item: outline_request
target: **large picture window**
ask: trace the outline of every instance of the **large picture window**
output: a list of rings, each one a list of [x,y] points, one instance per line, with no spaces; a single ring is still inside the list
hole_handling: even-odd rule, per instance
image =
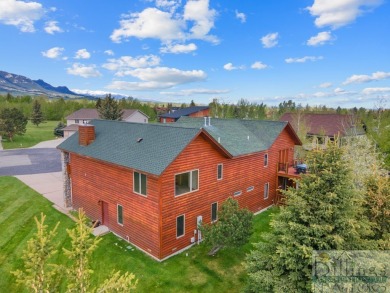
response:
[[[147,178],[145,174],[134,172],[134,192],[147,196]]]
[[[199,171],[198,170],[194,170],[192,171],[175,175],[175,195],[179,195],[191,192],[193,191],[198,190],[199,186],[198,185],[198,175]]]
[[[185,216],[183,215],[179,216],[178,216],[176,220],[176,237],[180,237],[184,235],[185,231]]]

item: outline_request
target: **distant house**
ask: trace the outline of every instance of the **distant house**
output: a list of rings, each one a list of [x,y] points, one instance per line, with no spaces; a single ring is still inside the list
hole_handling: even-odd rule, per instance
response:
[[[78,125],[88,124],[91,120],[96,119],[100,119],[97,109],[85,109],[85,108],[76,111],[66,117],[67,123],[67,127],[64,128],[64,137],[68,137],[72,134],[76,132],[78,128]],[[123,109],[122,121],[129,122],[144,123],[148,123],[149,116],[138,110],[128,109]]]
[[[159,117],[159,122],[162,123],[170,123],[175,122],[180,118],[184,116],[193,117],[205,117],[210,116],[210,111],[208,106],[195,106],[191,107],[174,109],[171,109],[171,112],[165,114],[161,114]]]
[[[341,138],[356,135],[360,135],[364,134],[364,131],[357,119],[353,115],[341,114],[329,114],[327,113],[323,114],[301,113],[286,113],[278,120],[289,122],[296,132],[299,133],[300,129],[304,128],[308,138],[313,138],[320,144],[325,144],[329,140],[333,141],[337,137]]]
[[[293,159],[293,147],[302,143],[288,122],[271,121],[198,118],[182,117],[177,123],[163,124],[145,124],[103,120],[93,120],[87,125],[80,125],[78,132],[67,139],[58,146],[63,155],[64,193],[64,200],[67,206],[75,209],[83,208],[91,220],[98,220],[112,231],[157,260],[163,260],[182,251],[201,240],[201,234],[197,227],[201,221],[208,223],[217,220],[217,213],[223,201],[230,197],[234,197],[242,207],[246,207],[255,213],[260,212],[277,202],[278,191],[300,175],[289,172]]]

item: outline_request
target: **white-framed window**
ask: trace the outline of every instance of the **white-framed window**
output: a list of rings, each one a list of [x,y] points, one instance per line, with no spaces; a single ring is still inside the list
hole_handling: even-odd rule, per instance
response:
[[[117,205],[117,222],[119,225],[123,225],[123,206],[118,204]]]
[[[223,164],[218,164],[217,167],[217,179],[220,180],[223,178]]]
[[[147,176],[144,174],[134,171],[134,181],[133,188],[134,192],[143,195],[147,196]]]
[[[190,171],[178,174],[175,175],[175,194],[176,196],[184,194],[195,191],[199,189],[199,170],[194,170]]]
[[[264,167],[267,167],[268,165],[268,154],[266,154],[268,153],[264,154]]]
[[[247,192],[250,192],[254,190],[254,186],[251,186],[247,188]]]
[[[268,199],[269,193],[269,183],[267,183],[269,182],[265,183],[264,188],[264,199]]]
[[[217,213],[218,211],[218,203],[216,202],[214,203],[212,203],[211,208],[211,221],[213,222],[217,221],[218,217]]]
[[[75,119],[75,124],[79,124],[79,119]]]
[[[242,194],[242,191],[241,190],[239,191],[234,192],[234,196],[238,196]]]
[[[185,232],[185,215],[181,215],[176,218],[176,237],[178,238],[184,236]]]

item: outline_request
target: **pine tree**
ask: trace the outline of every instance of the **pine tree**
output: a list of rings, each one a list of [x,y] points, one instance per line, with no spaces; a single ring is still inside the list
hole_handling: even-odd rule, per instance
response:
[[[111,95],[112,94],[108,94],[105,98],[99,102],[99,99],[96,105],[97,109],[99,113],[99,117],[102,119],[111,120],[120,120],[122,119],[123,111],[124,110],[120,109],[119,104]]]
[[[35,125],[37,126],[44,121],[43,113],[42,113],[41,109],[41,105],[38,100],[35,99],[32,106],[32,111],[31,122]]]
[[[360,196],[356,196],[348,162],[342,159],[343,151],[333,143],[324,150],[315,150],[308,155],[309,173],[303,176],[299,183],[299,189],[289,189],[286,193],[286,205],[282,207],[279,214],[271,221],[272,231],[264,237],[264,241],[256,244],[254,249],[247,258],[246,265],[249,276],[247,290],[249,292],[311,292],[311,263],[313,250],[327,250],[360,249],[367,248],[366,242],[361,239],[370,233],[369,225],[363,216],[362,201]]]
[[[12,272],[16,277],[16,282],[22,284],[31,292],[54,292],[56,287],[55,277],[59,267],[49,263],[51,257],[57,252],[53,242],[53,240],[56,235],[56,231],[59,223],[55,226],[53,230],[48,231],[48,226],[44,224],[46,216],[41,213],[41,219],[34,218],[37,226],[37,231],[27,244],[27,248],[22,252],[23,270],[19,270]]]

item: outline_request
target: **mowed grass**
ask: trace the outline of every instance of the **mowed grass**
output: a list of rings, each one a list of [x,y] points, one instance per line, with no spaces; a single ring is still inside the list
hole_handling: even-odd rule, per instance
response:
[[[42,141],[51,140],[56,138],[54,135],[54,129],[59,123],[55,121],[47,121],[43,123],[39,124],[39,126],[34,125],[29,121],[26,127],[26,133],[23,135],[15,135],[12,142],[8,140],[3,137],[4,140],[2,142],[3,148],[6,149],[25,148],[33,146]]]
[[[137,249],[130,248],[127,242],[110,233],[102,237],[102,241],[93,255],[92,265],[94,272],[91,282],[95,286],[108,277],[113,270],[127,271],[134,273],[139,281],[136,292],[240,292],[245,285],[246,276],[243,264],[246,255],[250,250],[253,242],[258,242],[263,232],[269,231],[270,214],[276,213],[276,209],[271,209],[261,214],[256,216],[254,221],[255,227],[250,243],[239,249],[229,249],[223,250],[213,257],[207,255],[208,249],[202,245],[197,245],[190,249],[161,263],[154,260]],[[62,214],[52,207],[50,202],[13,177],[0,177],[0,227],[1,231],[0,244],[0,288],[6,292],[23,292],[23,288],[15,284],[15,279],[9,272],[22,267],[20,257],[28,241],[36,230],[33,216],[39,216],[41,212],[47,215],[47,223],[51,228],[59,221],[61,222],[59,228],[57,237],[58,253],[54,260],[57,264],[68,262],[61,253],[61,247],[69,248],[69,241],[65,229],[73,226],[73,222],[67,216]],[[63,279],[61,285],[64,289],[67,281]]]

